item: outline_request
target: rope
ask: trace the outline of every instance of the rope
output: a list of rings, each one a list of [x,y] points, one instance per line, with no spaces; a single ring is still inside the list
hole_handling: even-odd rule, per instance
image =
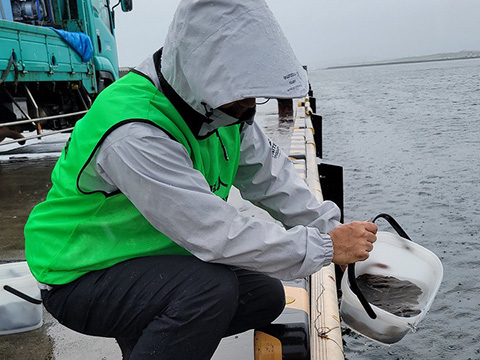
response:
[[[338,326],[336,326],[332,328],[326,327],[321,326],[317,323],[323,313],[320,310],[319,305],[317,305],[321,302],[319,301],[325,290],[324,285],[320,284],[322,290],[321,291],[316,300],[316,305],[318,314],[315,319],[314,322],[314,326],[317,333],[317,336],[323,339],[329,340],[336,344],[341,351],[344,356],[345,352],[344,354],[343,344],[339,344],[335,339],[330,338],[328,334],[333,331],[341,328]]]

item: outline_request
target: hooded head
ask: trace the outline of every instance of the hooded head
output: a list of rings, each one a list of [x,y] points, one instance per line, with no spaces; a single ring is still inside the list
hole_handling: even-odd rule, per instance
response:
[[[206,127],[226,126],[234,120],[225,115],[217,108],[239,100],[258,97],[282,99],[304,97],[308,91],[308,82],[306,73],[294,54],[290,45],[273,15],[264,0],[181,0],[169,29],[163,50],[161,71],[164,78],[181,98],[196,111],[210,118],[213,122]],[[203,129],[204,133],[210,129]]]

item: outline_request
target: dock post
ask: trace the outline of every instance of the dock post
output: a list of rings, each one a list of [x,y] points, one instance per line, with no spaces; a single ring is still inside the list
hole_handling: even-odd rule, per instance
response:
[[[277,99],[278,103],[278,108],[279,120],[286,121],[292,121],[294,120],[293,107],[293,100],[291,99]]]

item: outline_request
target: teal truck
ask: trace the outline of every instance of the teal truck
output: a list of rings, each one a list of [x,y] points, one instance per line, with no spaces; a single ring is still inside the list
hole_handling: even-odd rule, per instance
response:
[[[0,0],[0,131],[20,132],[40,128],[57,130],[72,127],[75,122],[90,105],[95,96],[119,77],[119,69],[115,35],[114,9],[119,5],[123,11],[131,11],[133,6],[131,0],[121,0],[114,4],[107,0]],[[43,121],[35,120],[46,117],[51,120]]]

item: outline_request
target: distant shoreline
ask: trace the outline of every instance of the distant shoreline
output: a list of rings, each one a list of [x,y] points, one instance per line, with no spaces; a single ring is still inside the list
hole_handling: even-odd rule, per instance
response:
[[[454,58],[444,58],[434,59],[414,60],[394,61],[390,61],[375,63],[355,64],[349,65],[345,65],[333,66],[325,68],[326,70],[337,69],[349,68],[366,67],[376,66],[395,65],[402,64],[421,63],[432,62],[447,61],[460,60],[475,59],[479,59],[480,55],[476,56],[470,56]]]

